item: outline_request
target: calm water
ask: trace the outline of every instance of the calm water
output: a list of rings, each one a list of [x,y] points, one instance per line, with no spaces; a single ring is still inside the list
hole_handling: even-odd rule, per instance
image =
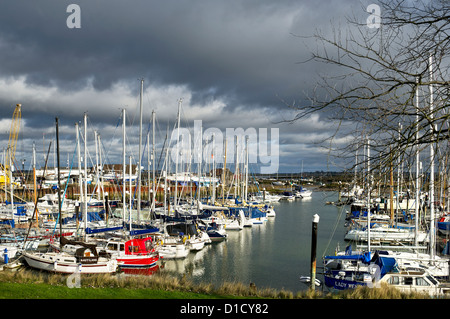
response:
[[[192,253],[184,260],[165,262],[164,269],[171,270],[186,274],[192,281],[212,283],[218,286],[224,282],[241,282],[245,284],[252,282],[259,288],[268,287],[278,289],[285,289],[295,292],[308,288],[298,280],[300,275],[310,275],[311,239],[312,217],[317,213],[320,217],[318,228],[317,253],[317,267],[322,266],[322,256],[326,254],[333,254],[338,242],[341,248],[345,247],[344,237],[345,231],[344,222],[345,214],[340,207],[324,204],[328,201],[337,201],[337,192],[314,192],[311,199],[298,199],[293,202],[282,202],[274,204],[277,217],[271,218],[263,225],[258,225],[238,231],[228,231],[228,239],[220,243],[212,243],[199,252]],[[320,275],[316,277],[322,279]]]

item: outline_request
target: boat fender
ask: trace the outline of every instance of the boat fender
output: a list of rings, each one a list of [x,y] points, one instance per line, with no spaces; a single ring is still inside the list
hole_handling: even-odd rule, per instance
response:
[[[6,247],[4,250],[4,256],[3,254],[4,259],[4,263],[7,264],[8,264],[9,260],[8,251]]]

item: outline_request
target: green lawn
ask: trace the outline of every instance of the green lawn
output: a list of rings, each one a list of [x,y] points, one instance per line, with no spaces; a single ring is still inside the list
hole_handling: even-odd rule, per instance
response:
[[[167,291],[159,289],[144,289],[116,288],[96,288],[90,287],[70,288],[66,286],[52,285],[41,283],[20,283],[2,282],[0,285],[0,298],[3,299],[209,299],[224,298],[223,296],[196,293],[192,292],[176,291]],[[231,298],[230,296],[225,298]]]
[[[194,284],[182,277],[173,277],[169,275],[155,274],[151,276],[92,275],[84,275],[80,278],[78,283],[70,283],[68,276],[41,272],[36,272],[22,269],[18,271],[0,271],[0,299],[28,299],[32,300],[53,299],[158,299],[172,299],[176,300],[185,299],[293,299],[392,299],[425,298],[429,296],[402,293],[390,287],[384,287],[377,289],[364,288],[333,294],[328,293],[324,294],[319,291],[305,291],[295,294],[288,291],[279,291],[271,289],[264,289],[253,288],[241,283],[223,283],[222,287],[216,288],[207,284]]]

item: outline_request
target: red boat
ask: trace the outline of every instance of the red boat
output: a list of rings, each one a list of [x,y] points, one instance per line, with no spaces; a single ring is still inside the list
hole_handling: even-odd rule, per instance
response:
[[[106,246],[106,252],[110,253],[114,259],[115,257],[120,268],[150,267],[155,266],[159,258],[159,253],[156,251],[151,236],[146,238],[135,238],[124,242],[120,240],[114,239],[109,240]]]

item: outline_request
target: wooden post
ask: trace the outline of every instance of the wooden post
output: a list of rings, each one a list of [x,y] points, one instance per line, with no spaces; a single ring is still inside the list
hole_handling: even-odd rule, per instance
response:
[[[319,215],[315,214],[313,217],[312,227],[312,231],[311,252],[311,290],[315,290],[316,270],[316,257],[317,237],[317,232],[319,220],[320,219]]]
[[[110,212],[109,203],[109,195],[107,194],[105,194],[105,221],[108,226],[108,220]]]

